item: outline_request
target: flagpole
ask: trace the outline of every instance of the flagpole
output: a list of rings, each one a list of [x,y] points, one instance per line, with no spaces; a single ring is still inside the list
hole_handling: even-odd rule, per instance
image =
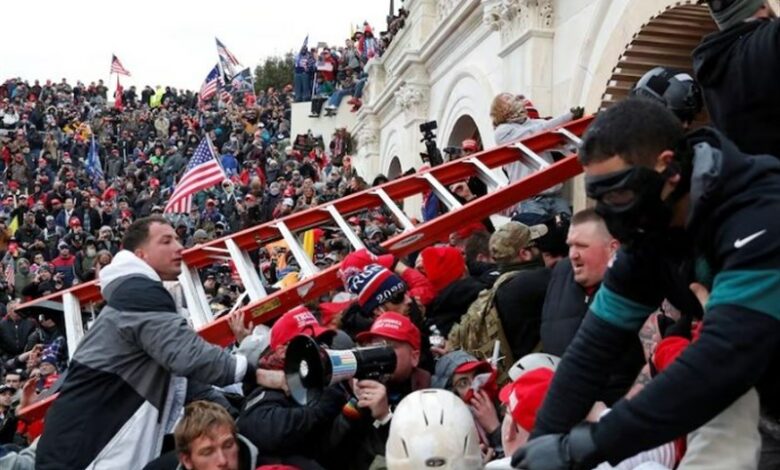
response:
[[[207,133],[205,137],[210,150],[214,156],[214,158],[221,170],[225,179],[229,179],[225,170],[221,163],[220,155],[216,150],[216,148]]]

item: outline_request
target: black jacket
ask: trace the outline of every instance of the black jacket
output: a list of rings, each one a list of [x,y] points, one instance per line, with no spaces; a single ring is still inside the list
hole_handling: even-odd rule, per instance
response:
[[[588,294],[583,287],[574,280],[572,265],[568,258],[558,262],[552,270],[543,308],[540,331],[543,351],[562,358],[564,352],[576,334],[594,296]]]
[[[541,339],[543,351],[562,358],[564,353],[576,335],[594,297],[588,294],[585,289],[574,280],[572,266],[569,258],[558,262],[553,268],[544,303],[541,322]],[[639,371],[645,362],[642,344],[637,337],[615,366],[607,383],[596,398],[610,406],[625,395],[633,384]]]
[[[15,407],[12,405],[0,419],[0,445],[5,444],[10,444],[14,442],[14,438],[16,434],[18,419],[15,413]]]
[[[693,52],[695,74],[703,89],[705,102],[713,123],[744,152],[750,154],[770,154],[780,158],[780,104],[780,88],[777,81],[780,76],[780,20],[758,20],[739,24],[725,30],[707,36]]]
[[[346,402],[348,398],[340,385],[325,388],[323,393],[317,401],[306,406],[299,405],[282,391],[259,388],[249,395],[237,421],[239,432],[257,446],[260,457],[259,464],[272,463],[290,463],[294,460],[299,467],[302,460],[310,460],[309,464],[301,467],[305,470],[322,468],[315,461],[324,456],[327,450],[320,443],[326,439],[328,430]]]
[[[504,271],[521,270],[516,276],[499,287],[495,296],[495,304],[514,359],[514,361],[532,352],[538,347],[540,340],[540,330],[542,309],[551,272],[545,267],[540,267],[538,263],[526,263]]]
[[[328,460],[326,465],[328,469],[349,470],[368,470],[377,457],[385,455],[385,447],[389,434],[389,430],[393,420],[384,425],[377,425],[367,409],[359,409],[360,415],[347,417],[347,413],[341,413],[334,422],[330,433],[326,433],[328,440],[326,446],[329,450]],[[386,384],[389,406],[393,411],[402,399],[414,391],[431,387],[431,377],[428,372],[416,367],[409,380],[402,384]],[[353,398],[349,405],[355,404],[357,400]]]
[[[435,325],[446,339],[453,325],[459,321],[462,315],[466,313],[470,305],[478,296],[481,291],[489,287],[479,280],[471,276],[467,276],[452,283],[440,291],[429,306],[426,313],[427,320],[426,324],[431,325]]]
[[[9,317],[0,321],[0,353],[7,357],[19,355],[23,352],[30,334],[35,330],[35,324],[30,318],[22,318],[17,322],[13,322]]]
[[[765,411],[777,413],[780,396],[780,249],[780,160],[769,155],[747,156],[717,131],[705,128],[690,134],[687,139],[695,149],[694,163],[686,228],[688,236],[695,240],[696,252],[715,274],[700,336],[667,368],[630,401],[622,400],[592,428],[592,436],[600,454],[613,465],[639,452],[670,441],[703,425],[753,387],[758,388]],[[560,365],[536,420],[534,435],[566,432],[583,419],[609,375],[613,363],[623,355],[647,317],[669,296],[665,287],[665,246],[652,242],[628,252],[621,248],[607,272],[590,310]]]

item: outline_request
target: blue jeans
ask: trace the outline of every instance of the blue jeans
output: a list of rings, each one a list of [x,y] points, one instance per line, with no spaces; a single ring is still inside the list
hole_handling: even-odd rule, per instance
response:
[[[312,77],[310,73],[304,72],[296,72],[294,75],[294,87],[295,101],[300,102],[311,101],[312,83]]]
[[[331,96],[328,101],[328,106],[331,107],[337,108],[340,106],[341,102],[345,96],[353,94],[355,86],[350,87],[335,91]]]
[[[355,86],[354,97],[360,99],[362,99],[363,90],[367,81],[367,78],[363,78],[358,80]]]

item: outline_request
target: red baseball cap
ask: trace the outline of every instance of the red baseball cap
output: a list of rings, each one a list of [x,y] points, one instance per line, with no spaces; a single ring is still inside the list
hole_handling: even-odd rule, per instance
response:
[[[419,330],[408,317],[396,312],[386,312],[378,317],[373,323],[370,330],[357,335],[358,342],[363,343],[369,342],[371,339],[379,337],[408,343],[414,350],[419,350],[421,343],[421,335]]]
[[[463,363],[454,370],[454,373],[463,374],[468,373],[474,371],[489,373],[493,371],[493,368],[490,363],[484,360],[476,360]]]
[[[306,335],[314,338],[318,338],[324,334],[333,332],[332,330],[322,327],[312,313],[305,306],[299,306],[283,314],[276,322],[271,329],[270,342],[270,347],[273,350],[288,343],[295,337],[299,335]]]
[[[455,232],[459,239],[464,239],[468,238],[473,234],[480,231],[488,231],[483,224],[479,222],[473,222],[460,229]]]
[[[472,139],[467,139],[462,142],[462,149],[464,150],[473,151],[477,151],[478,149],[478,144],[476,140]]]
[[[527,372],[515,381],[503,387],[499,394],[499,398],[507,407],[514,421],[521,427],[529,432],[533,429],[537,413],[541,407],[554,375],[553,370],[542,367]]]

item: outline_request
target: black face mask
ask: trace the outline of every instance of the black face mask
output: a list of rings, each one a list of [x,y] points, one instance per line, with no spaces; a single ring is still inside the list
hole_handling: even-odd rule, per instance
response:
[[[668,228],[672,216],[671,201],[661,200],[661,194],[667,176],[645,167],[633,166],[627,169],[603,175],[586,178],[586,188],[588,196],[596,200],[596,212],[603,217],[610,233],[628,249],[646,239],[662,232]]]

